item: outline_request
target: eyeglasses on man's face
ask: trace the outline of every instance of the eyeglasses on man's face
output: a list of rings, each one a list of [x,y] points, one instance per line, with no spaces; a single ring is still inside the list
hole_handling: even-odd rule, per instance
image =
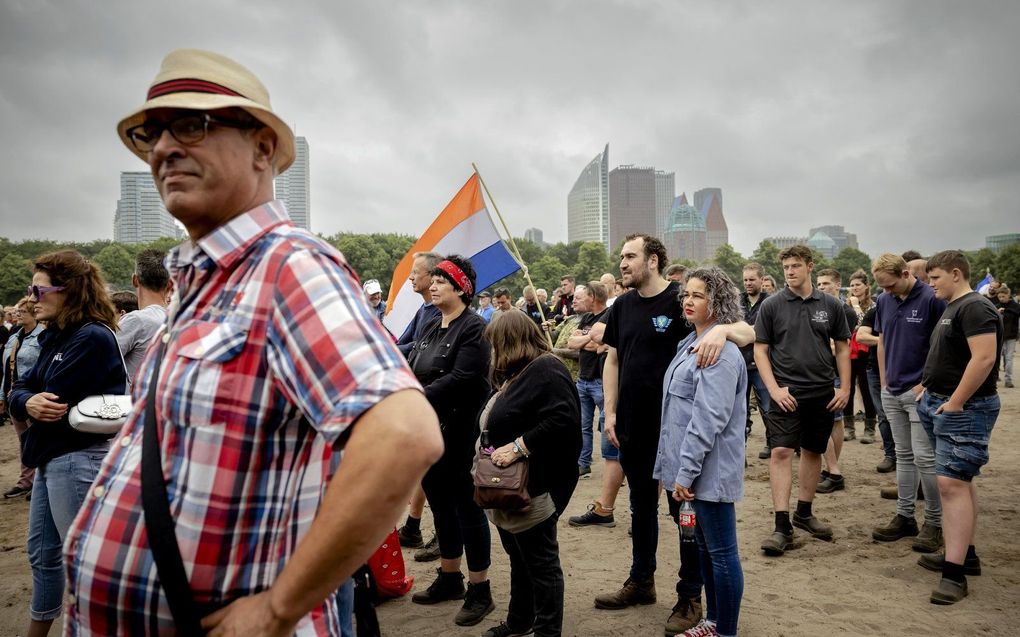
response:
[[[67,288],[63,286],[44,286],[30,285],[27,289],[27,295],[31,298],[37,300],[41,300],[43,296],[50,293],[63,291]]]
[[[204,140],[208,133],[210,125],[248,130],[258,128],[261,124],[256,120],[243,120],[220,117],[206,112],[188,111],[168,121],[148,120],[139,125],[127,129],[126,135],[136,149],[141,152],[151,152],[165,131],[169,131],[173,138],[184,145],[195,145]]]

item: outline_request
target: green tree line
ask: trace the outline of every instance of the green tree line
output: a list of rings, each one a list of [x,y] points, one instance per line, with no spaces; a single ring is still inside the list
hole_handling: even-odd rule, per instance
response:
[[[74,249],[98,264],[113,289],[129,289],[136,255],[143,249],[150,248],[167,251],[179,242],[169,238],[146,244],[121,244],[105,239],[85,243],[30,240],[16,242],[0,237],[0,302],[7,306],[22,297],[31,279],[33,258],[55,250]],[[596,279],[607,271],[618,277],[619,249],[608,255],[599,242],[569,242],[543,246],[519,237],[515,242],[536,286],[551,292],[559,285],[560,276],[572,274],[579,284]],[[354,234],[344,232],[322,238],[342,252],[362,280],[378,279],[388,294],[394,269],[416,240],[413,236],[395,233]],[[728,244],[720,247],[714,257],[706,262],[719,265],[739,287],[744,263],[755,260],[782,285],[783,275],[778,256],[780,251],[772,242],[762,241],[750,255],[742,255]],[[1020,290],[1020,245],[1012,245],[997,254],[986,248],[968,253],[972,265],[971,284],[976,284],[988,271],[1015,290]],[[861,268],[870,273],[871,256],[853,248],[847,248],[830,260],[815,252],[816,271],[830,267],[840,271],[845,284],[853,272]],[[490,287],[505,286],[518,296],[526,283],[523,272],[518,272]],[[699,264],[685,258],[674,258],[673,262],[691,267]]]

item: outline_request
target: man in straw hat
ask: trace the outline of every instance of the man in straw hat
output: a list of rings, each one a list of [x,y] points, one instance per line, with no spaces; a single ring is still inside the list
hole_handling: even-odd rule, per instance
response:
[[[167,209],[186,226],[190,239],[169,253],[167,263],[175,289],[164,334],[153,343],[136,377],[133,410],[102,467],[66,544],[71,597],[68,635],[154,634],[271,635],[336,635],[340,620],[334,592],[366,559],[396,521],[411,493],[442,449],[437,420],[406,363],[364,301],[359,283],[340,252],[293,225],[282,203],[273,200],[273,177],[294,160],[293,132],[272,110],[266,89],[249,70],[218,54],[181,49],[166,56],[142,106],[119,122],[118,131],[127,148],[148,163]],[[329,479],[339,449],[345,450],[335,475]]]

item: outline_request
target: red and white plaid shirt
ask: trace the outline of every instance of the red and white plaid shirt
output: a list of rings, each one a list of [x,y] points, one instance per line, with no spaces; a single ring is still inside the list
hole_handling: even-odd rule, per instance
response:
[[[240,215],[192,245],[188,241],[170,253],[167,264],[178,289],[168,317],[169,340],[156,390],[160,448],[177,538],[197,604],[220,604],[269,588],[306,532],[318,510],[327,484],[334,445],[352,422],[387,395],[405,388],[421,388],[389,336],[365,302],[360,285],[341,254],[317,238],[291,224],[282,203],[271,202]],[[154,365],[153,344],[134,384],[135,410],[119,435],[69,533],[65,549],[71,597],[65,635],[176,634],[147,540],[140,493],[140,463],[145,400]],[[338,635],[337,606],[332,596],[299,623],[296,635]]]

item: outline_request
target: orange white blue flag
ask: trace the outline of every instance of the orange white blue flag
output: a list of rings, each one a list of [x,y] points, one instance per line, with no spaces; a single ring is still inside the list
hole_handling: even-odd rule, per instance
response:
[[[520,269],[521,265],[506,248],[485,206],[477,173],[471,177],[405,255],[395,268],[389,294],[384,324],[393,334],[401,335],[423,303],[422,297],[413,291],[409,278],[415,253],[432,251],[442,255],[457,254],[467,257],[472,263],[477,273],[476,291],[480,291]]]

